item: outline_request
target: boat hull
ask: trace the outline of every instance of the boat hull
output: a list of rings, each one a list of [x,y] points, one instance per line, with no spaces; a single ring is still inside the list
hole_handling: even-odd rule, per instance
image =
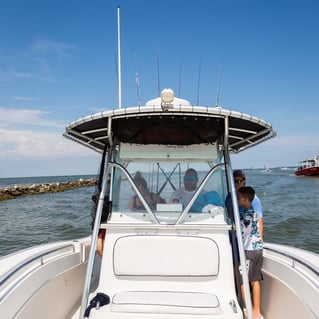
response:
[[[38,319],[47,318],[51,319],[68,318],[73,319],[78,318],[87,261],[88,251],[90,244],[90,238],[61,243],[50,244],[16,253],[0,259],[1,278],[0,295],[0,309],[1,317],[8,319],[25,319],[29,318]],[[271,244],[265,244],[262,290],[262,311],[265,318],[292,318],[315,319],[319,311],[318,299],[319,295],[319,255],[291,247]],[[20,265],[32,260],[38,255],[46,255],[47,257],[42,259],[43,265],[27,264],[30,266],[18,269]],[[140,313],[123,313],[124,318],[142,318]],[[95,291],[98,278],[95,277],[91,295],[95,295],[97,291]],[[99,259],[96,259],[96,269],[95,276],[99,271]],[[119,318],[120,314],[111,314],[106,318]],[[47,251],[57,249],[55,253],[48,256]],[[148,318],[154,317],[159,318],[156,314],[147,314]],[[162,315],[160,318],[171,318],[171,315]],[[198,316],[190,315],[186,318],[198,318]],[[225,318],[220,314],[213,318]],[[71,250],[65,247],[69,245],[73,246]],[[11,273],[10,279],[4,280]]]
[[[310,167],[298,169],[299,170],[295,171],[295,175],[300,176],[318,176],[319,174],[319,167],[317,166],[315,167]]]
[[[263,273],[264,279],[262,282],[262,292],[261,306],[264,317],[273,319],[280,318],[318,318],[319,308],[318,300],[319,294],[319,255],[304,250],[282,245],[272,244],[266,243],[264,251]]]
[[[53,319],[62,318],[71,318],[80,306],[81,302],[87,263],[87,257],[90,246],[90,237],[79,240],[55,243],[38,246],[9,255],[0,259],[0,309],[1,317],[6,319],[41,318]]]

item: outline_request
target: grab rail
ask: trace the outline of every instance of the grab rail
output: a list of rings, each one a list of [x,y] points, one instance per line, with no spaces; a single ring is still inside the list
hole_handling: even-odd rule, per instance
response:
[[[43,258],[59,251],[61,251],[61,252],[61,253],[54,256],[55,258],[63,255],[69,253],[67,254],[74,253],[75,251],[75,247],[74,243],[69,243],[71,244],[64,245],[60,247],[51,249],[41,253],[32,256],[24,261],[20,263],[11,270],[3,275],[0,279],[0,290],[2,290],[8,282],[9,280],[14,278],[14,275],[18,273],[21,269],[25,268],[35,261],[39,261],[38,267],[44,265],[49,259],[47,261]],[[64,252],[62,253],[62,251],[68,248],[69,247],[73,248],[69,251]],[[0,302],[3,298],[4,297],[0,297]],[[34,268],[32,268],[33,272]],[[26,275],[25,273],[24,276]]]
[[[155,215],[142,195],[141,192],[128,172],[122,165],[114,162],[110,162],[109,165],[112,167],[118,168],[119,169],[124,173],[126,177],[130,182],[136,194],[138,194],[140,200],[145,208],[145,209],[150,216],[154,223],[159,224],[161,224],[160,223],[158,219]]]
[[[291,266],[296,269],[295,264],[296,262],[300,264],[309,270],[317,276],[319,276],[319,271],[312,266],[308,264],[304,261],[297,257],[287,253],[271,248],[267,247],[263,247],[264,249],[270,251],[288,258],[291,259]],[[318,281],[313,283],[318,287],[319,287]]]

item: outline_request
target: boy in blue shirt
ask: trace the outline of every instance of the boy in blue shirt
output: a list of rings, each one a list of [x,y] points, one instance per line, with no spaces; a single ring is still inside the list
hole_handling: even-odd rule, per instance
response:
[[[257,215],[252,206],[252,202],[255,196],[254,188],[247,186],[238,189],[238,205],[243,208],[240,214],[240,222],[246,259],[248,266],[248,276],[252,289],[253,309],[254,319],[261,319],[263,318],[260,312],[260,294],[261,287],[260,282],[263,278],[261,270],[263,261],[263,244],[259,229],[259,225]],[[242,295],[245,301],[243,285],[241,285]]]
[[[252,202],[252,206],[257,215],[259,226],[260,235],[263,241],[263,215],[262,208],[260,200],[257,196],[256,193]],[[238,189],[242,187],[246,186],[246,178],[245,174],[242,170],[238,169],[237,169],[233,171],[234,180],[237,194],[238,197]],[[228,214],[232,221],[234,221],[233,210],[230,193],[228,194],[225,201],[225,205],[227,209]],[[242,206],[241,208],[239,204],[239,212],[243,211],[242,210]]]

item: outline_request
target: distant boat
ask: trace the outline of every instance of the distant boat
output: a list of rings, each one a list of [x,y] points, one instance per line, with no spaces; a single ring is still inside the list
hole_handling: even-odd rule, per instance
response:
[[[291,167],[283,166],[285,167],[281,167],[280,170],[294,170],[297,168]]]
[[[319,175],[319,155],[318,155],[313,159],[307,159],[300,162],[300,166],[295,170],[295,175],[300,176],[315,176]]]

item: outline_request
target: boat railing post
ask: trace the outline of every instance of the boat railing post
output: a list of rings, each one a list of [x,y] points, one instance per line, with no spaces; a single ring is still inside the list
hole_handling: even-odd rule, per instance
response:
[[[248,272],[246,266],[246,260],[243,242],[241,231],[239,210],[237,198],[237,194],[234,182],[232,167],[230,161],[230,157],[228,147],[228,116],[225,119],[225,128],[224,151],[224,155],[225,165],[227,177],[230,182],[232,207],[233,207],[233,213],[235,221],[235,226],[237,237],[238,246],[240,263],[241,267],[241,273],[243,278],[243,282],[245,298],[244,297],[247,313],[248,319],[253,319],[251,298],[249,281],[248,276]]]
[[[86,308],[88,304],[88,300],[90,291],[91,281],[94,264],[96,247],[99,228],[101,218],[104,204],[104,200],[107,188],[108,180],[108,176],[107,172],[110,153],[108,151],[106,158],[103,169],[103,178],[101,191],[99,195],[98,203],[96,213],[93,230],[91,241],[91,245],[87,265],[86,274],[83,291],[81,305],[80,314],[79,319],[83,319]]]

